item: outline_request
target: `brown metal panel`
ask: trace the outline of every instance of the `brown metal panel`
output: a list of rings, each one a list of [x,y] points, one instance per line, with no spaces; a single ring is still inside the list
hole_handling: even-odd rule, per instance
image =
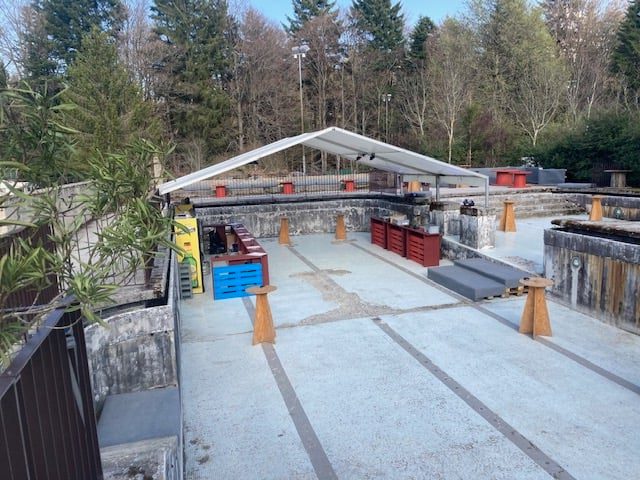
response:
[[[0,478],[6,478],[14,480],[25,479],[29,479],[30,477],[25,449],[25,444],[22,432],[22,428],[18,412],[16,391],[13,384],[10,389],[4,391],[6,393],[0,400]]]
[[[54,342],[55,356],[57,358],[56,383],[58,387],[61,416],[62,428],[65,432],[66,444],[67,461],[71,472],[75,473],[68,478],[86,478],[82,468],[82,459],[81,461],[82,450],[78,444],[80,433],[76,409],[71,386],[69,369],[71,368],[68,357],[65,330],[56,330],[57,341]]]
[[[20,415],[23,420],[23,424],[26,431],[26,448],[29,455],[28,461],[33,473],[33,478],[38,480],[50,478],[46,460],[46,454],[47,446],[43,436],[41,418],[45,413],[40,410],[37,391],[39,387],[37,380],[34,376],[32,362],[23,371],[19,384],[19,397]]]
[[[7,300],[3,308],[18,308],[28,306],[34,304],[46,304],[52,301],[59,292],[57,277],[53,274],[48,277],[51,285],[43,289],[22,289],[10,295]],[[48,251],[54,251],[56,247],[49,237],[51,230],[47,224],[38,228],[24,228],[16,230],[8,236],[0,237],[0,256],[8,252],[12,244],[18,238],[26,241],[33,245],[40,244]]]
[[[89,454],[91,479],[102,480],[103,476],[97,432],[97,425],[93,402],[85,339],[83,322],[80,320],[73,323],[76,318],[79,318],[79,312],[74,312],[76,316],[70,316],[69,320],[73,325],[73,331],[76,342],[78,355],[78,380],[83,402],[85,425],[85,434],[87,453]]]
[[[68,430],[64,428],[63,418],[63,414],[60,403],[60,399],[61,389],[65,387],[60,383],[60,368],[62,368],[65,358],[57,356],[58,350],[54,347],[59,341],[60,335],[65,333],[60,329],[56,329],[51,332],[42,351],[43,356],[44,380],[48,397],[48,403],[51,414],[52,432],[56,446],[56,462],[61,478],[67,479],[71,478],[71,471],[69,465],[69,460],[70,438]]]
[[[48,315],[38,329],[28,337],[26,343],[6,370],[0,374],[0,446],[0,478],[32,479],[97,480],[103,479],[89,374],[82,321],[72,323],[78,318],[79,313],[67,314],[57,310]],[[76,344],[74,366],[70,362],[64,326],[71,326]],[[81,397],[79,406],[73,393],[72,378],[77,378]],[[7,457],[11,462],[1,461]]]

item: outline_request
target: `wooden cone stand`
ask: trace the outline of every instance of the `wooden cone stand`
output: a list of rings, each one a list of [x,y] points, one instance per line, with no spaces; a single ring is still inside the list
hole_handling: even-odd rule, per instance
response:
[[[268,293],[275,291],[277,287],[270,285],[262,287],[251,287],[246,290],[249,293],[256,295],[256,303],[254,325],[254,330],[252,342],[253,345],[264,342],[275,343],[276,332],[273,323],[272,315],[267,297]]]
[[[338,241],[345,241],[346,239],[346,229],[345,225],[344,216],[343,214],[338,214],[340,215],[337,215],[336,223],[335,240]]]
[[[539,335],[546,336],[552,336],[552,333],[546,301],[545,294],[545,288],[554,284],[551,279],[541,278],[526,278],[519,281],[521,285],[528,287],[528,292],[526,301],[520,323],[519,330],[520,333],[532,333],[534,338]]]
[[[504,201],[504,207],[498,230],[506,232],[515,232],[516,230],[515,216],[514,212],[513,201]]]
[[[603,197],[600,195],[592,195],[592,202],[591,211],[589,217],[589,221],[601,221],[603,216],[602,209],[601,201]]]
[[[280,221],[279,244],[284,245],[291,245],[289,234],[289,223],[287,217],[281,217]]]

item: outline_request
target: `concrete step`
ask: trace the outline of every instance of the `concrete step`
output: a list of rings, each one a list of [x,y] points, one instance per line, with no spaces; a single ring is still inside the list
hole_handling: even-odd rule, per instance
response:
[[[437,283],[474,301],[489,297],[502,296],[506,290],[504,285],[488,277],[457,265],[452,266],[445,266],[428,269],[427,274],[429,278]]]
[[[520,287],[519,280],[530,275],[527,272],[510,266],[494,262],[481,258],[469,258],[467,259],[455,260],[454,264],[461,267],[489,278],[503,285],[503,288],[516,288]]]

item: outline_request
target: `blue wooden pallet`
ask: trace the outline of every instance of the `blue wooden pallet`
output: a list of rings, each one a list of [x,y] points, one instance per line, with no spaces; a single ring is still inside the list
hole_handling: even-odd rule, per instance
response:
[[[212,270],[213,291],[214,299],[222,299],[235,298],[249,296],[246,289],[252,286],[262,286],[262,265],[259,263],[251,263],[237,265],[218,267],[214,267]]]

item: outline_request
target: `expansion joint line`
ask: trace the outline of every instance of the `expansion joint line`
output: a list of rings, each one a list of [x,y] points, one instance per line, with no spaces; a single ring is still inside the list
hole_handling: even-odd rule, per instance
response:
[[[273,345],[269,343],[262,343],[261,345],[268,364],[300,439],[306,451],[318,479],[337,480],[337,476],[329,460],[327,455],[314,430],[308,417],[305,412],[293,386],[290,381]],[[255,316],[255,307],[249,298],[243,297],[243,303],[252,323]]]
[[[566,480],[575,479],[564,468],[505,421],[496,413],[435,364],[431,360],[381,319],[377,317],[371,320],[392,340],[396,343],[474,411],[531,459],[554,479]]]
[[[474,309],[489,317],[493,318],[503,325],[513,330],[518,331],[518,326],[499,314],[493,312],[482,306],[477,304],[453,291],[447,289],[427,278],[409,270],[359,245],[351,244],[354,247],[410,275],[426,284],[443,292],[457,299],[465,305]],[[622,387],[640,395],[640,386],[633,383],[591,362],[585,358],[550,341],[542,337],[538,336],[535,341],[575,362],[608,380]]]

